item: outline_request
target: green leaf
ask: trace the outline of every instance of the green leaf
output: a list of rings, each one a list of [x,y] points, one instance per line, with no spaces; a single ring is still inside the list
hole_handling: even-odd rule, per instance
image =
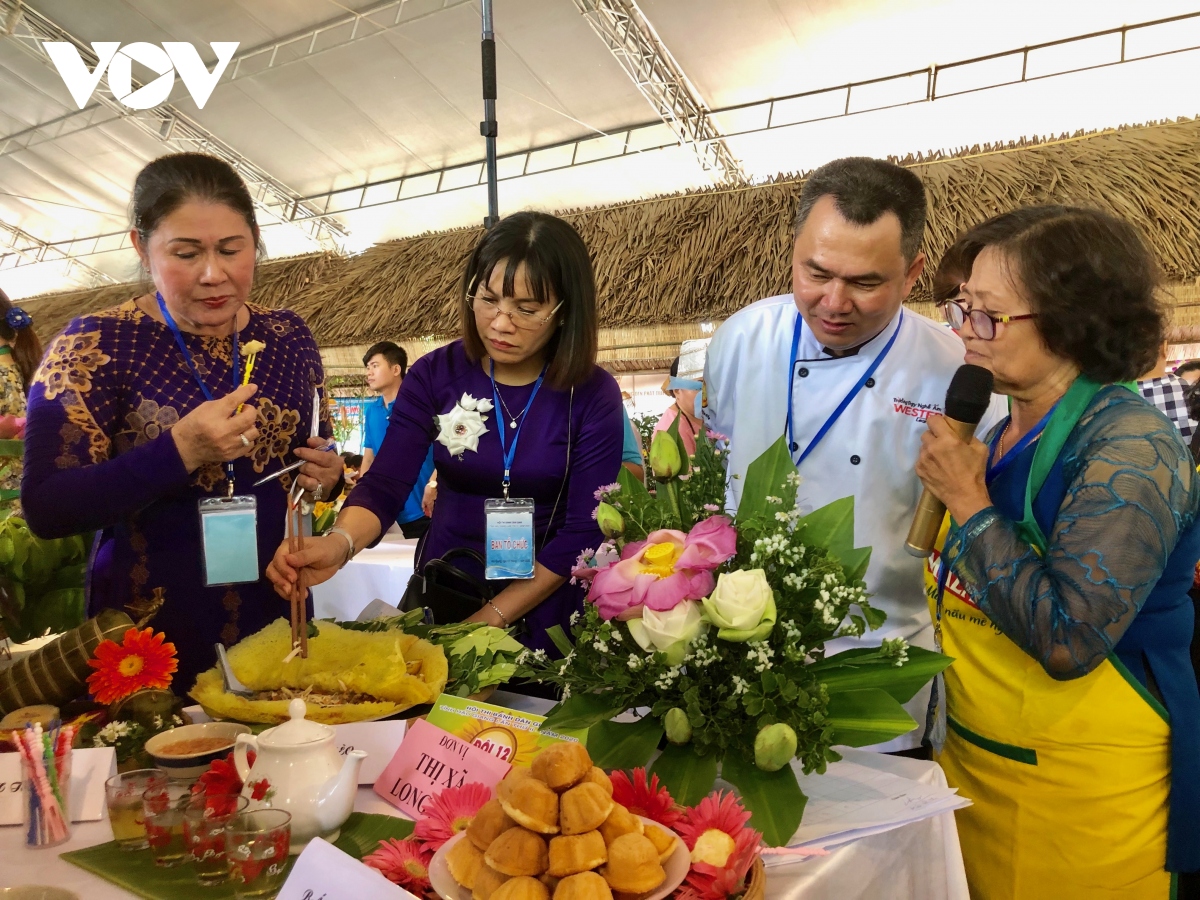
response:
[[[785,846],[795,834],[801,820],[807,799],[799,787],[794,770],[788,765],[775,772],[767,772],[760,769],[750,760],[742,760],[729,753],[722,762],[722,778],[737,787],[745,806],[751,813],[750,825],[763,834],[764,843],[773,847]]]
[[[717,758],[713,755],[699,755],[691,745],[679,745],[669,744],[650,768],[650,773],[659,777],[677,803],[684,806],[694,806],[712,791],[717,776]]]
[[[415,826],[414,822],[394,816],[353,812],[342,827],[339,837],[334,843],[341,850],[359,860],[378,849],[379,843],[387,839],[404,839],[410,836]]]
[[[910,732],[916,727],[916,723],[899,702],[884,690],[877,688],[868,688],[859,690],[845,691],[830,695],[828,707],[828,721],[834,730],[832,743],[854,747],[865,746],[886,741]]]
[[[541,731],[588,728],[609,720],[626,709],[624,704],[614,707],[612,701],[603,695],[592,693],[575,693],[554,707],[547,716],[541,727]]]
[[[646,766],[664,734],[664,729],[660,720],[648,714],[635,722],[624,723],[609,721],[601,722],[591,726],[588,732],[587,749],[595,765],[605,769],[629,769]]]
[[[896,667],[894,659],[880,658],[877,648],[859,648],[839,653],[809,667],[818,680],[826,685],[830,695],[867,689],[878,689],[884,691],[899,703],[906,703],[927,683],[954,660],[950,657],[910,645],[908,649],[909,660],[901,667]]]
[[[788,486],[787,478],[796,471],[785,435],[749,465],[736,518],[737,523],[741,524],[757,516],[772,516],[775,511],[792,509],[796,491]],[[784,499],[784,505],[767,504],[766,496],[775,496]],[[849,497],[852,509],[853,499]]]
[[[79,626],[85,621],[85,597],[83,587],[76,588],[62,588],[49,591],[26,603],[22,623],[27,634],[33,636],[47,632],[60,633]]]
[[[621,485],[621,495],[629,496],[631,497],[641,495],[649,498],[649,493],[644,483],[633,475],[629,470],[622,466],[618,475],[617,483]],[[649,468],[648,465],[644,466],[646,473],[649,473]]]
[[[570,655],[573,649],[572,645],[565,634],[561,626],[555,625],[545,630],[547,635],[564,657]]]
[[[810,513],[799,520],[804,527],[804,541],[810,545],[824,548],[846,565],[847,555],[854,553],[854,496],[848,496],[833,502]]]

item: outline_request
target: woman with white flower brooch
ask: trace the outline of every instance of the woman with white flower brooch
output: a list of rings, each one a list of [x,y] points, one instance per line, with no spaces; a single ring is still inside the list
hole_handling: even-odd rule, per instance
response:
[[[429,446],[433,444],[438,475],[438,498],[418,566],[460,547],[477,551],[487,562],[456,559],[454,564],[475,578],[487,578],[496,594],[469,618],[505,628],[524,623],[521,638],[530,647],[555,652],[545,630],[556,624],[568,632],[571,614],[582,608],[583,590],[567,581],[579,553],[604,540],[593,517],[595,489],[617,479],[623,443],[622,398],[615,380],[595,364],[598,343],[594,275],[584,242],[569,224],[545,213],[523,212],[506,217],[482,238],[470,258],[462,282],[462,338],[417,360],[402,385],[376,462],[349,496],[334,528],[325,537],[305,539],[302,551],[293,554],[282,544],[266,573],[283,597],[302,574],[307,586],[327,580],[361,548],[375,541],[409,495]]]

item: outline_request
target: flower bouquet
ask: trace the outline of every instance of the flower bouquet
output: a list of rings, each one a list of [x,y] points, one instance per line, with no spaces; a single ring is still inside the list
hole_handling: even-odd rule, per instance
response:
[[[786,845],[799,825],[806,801],[791,763],[795,759],[802,771],[823,773],[828,762],[840,759],[833,745],[863,746],[885,741],[912,730],[916,724],[901,706],[951,660],[896,639],[826,657],[824,642],[880,627],[887,616],[871,606],[863,582],[871,549],[854,547],[852,496],[802,516],[795,502],[800,479],[783,438],[749,466],[735,519],[726,516],[725,438],[712,433],[698,438],[695,455],[689,459],[674,427],[655,436],[648,458],[655,482],[651,491],[623,471],[619,483],[598,490],[597,520],[607,539],[596,551],[584,553],[572,575],[590,585],[584,612],[575,620],[570,641],[557,627],[549,632],[565,658],[556,661],[537,651],[523,656],[521,674],[560,686],[564,698],[544,722],[544,729],[589,728],[588,749],[599,767],[628,769],[649,764],[665,734],[667,744],[650,769],[683,805],[695,804],[712,791],[718,775],[738,789],[755,826],[769,846]],[[645,712],[636,721],[614,720],[631,709]]]

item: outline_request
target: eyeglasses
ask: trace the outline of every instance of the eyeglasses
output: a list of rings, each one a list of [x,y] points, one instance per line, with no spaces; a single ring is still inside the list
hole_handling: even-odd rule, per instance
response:
[[[539,329],[552,319],[563,304],[559,303],[547,314],[543,315],[532,310],[523,309],[518,306],[511,309],[504,309],[499,301],[480,296],[476,296],[469,301],[472,309],[477,315],[486,320],[494,319],[499,314],[507,315],[513,326],[519,329],[531,331]]]
[[[1036,318],[1038,314],[1027,314],[1011,316],[993,316],[980,309],[970,310],[959,301],[951,299],[944,301],[943,312],[947,322],[954,331],[960,331],[968,319],[976,336],[982,340],[989,341],[995,338],[997,325]]]

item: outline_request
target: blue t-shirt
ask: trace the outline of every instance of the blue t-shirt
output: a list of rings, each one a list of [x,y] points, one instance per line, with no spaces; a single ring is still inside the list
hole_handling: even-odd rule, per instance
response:
[[[622,463],[632,463],[640,466],[644,464],[642,453],[628,412],[622,404],[624,415],[624,437],[622,455]]]
[[[363,449],[369,449],[377,456],[383,441],[392,409],[392,404],[386,404],[381,396],[364,406]],[[434,471],[433,450],[431,446],[415,483],[413,490],[397,518],[397,524],[407,524],[423,517],[422,503],[424,490]]]

